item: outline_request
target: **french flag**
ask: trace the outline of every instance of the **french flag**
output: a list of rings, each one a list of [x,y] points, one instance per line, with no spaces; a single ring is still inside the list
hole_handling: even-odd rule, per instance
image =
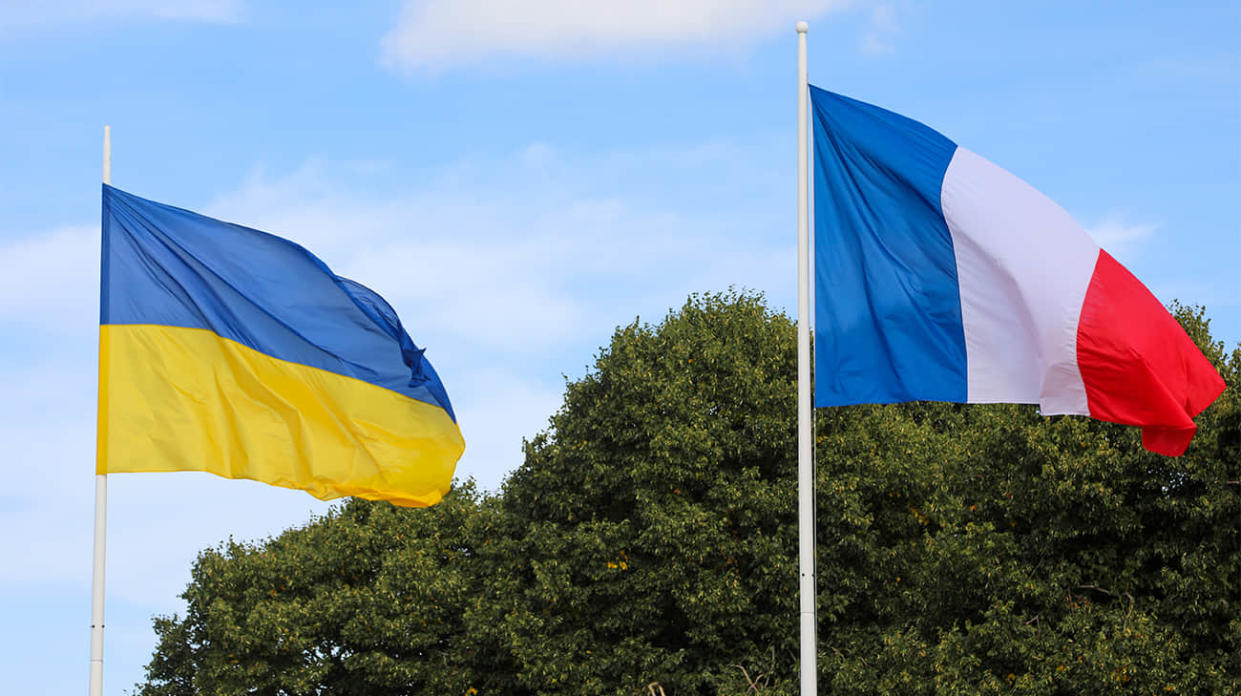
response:
[[[1154,452],[1174,457],[1184,453],[1196,429],[1192,419],[1225,389],[1222,378],[1166,309],[1128,270],[1100,248],[1063,208],[1016,177],[917,121],[813,86],[810,90],[814,129],[815,339],[815,406],[926,400],[965,403],[1036,403],[1044,415],[1077,414],[1143,428],[1143,446]]]

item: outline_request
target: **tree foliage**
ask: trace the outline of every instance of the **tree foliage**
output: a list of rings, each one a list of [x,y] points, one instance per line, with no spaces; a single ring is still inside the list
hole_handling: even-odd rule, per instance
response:
[[[139,692],[144,696],[204,694],[647,694],[661,688],[668,694],[795,694],[797,663],[795,336],[793,323],[752,294],[695,296],[656,326],[635,323],[618,330],[586,376],[570,383],[549,428],[525,444],[525,462],[494,495],[462,483],[440,505],[419,511],[351,499],[324,517],[260,543],[230,543],[202,552],[194,566],[184,614],[154,620],[160,642]],[[1142,451],[1137,430],[1075,417],[1041,418],[1032,407],[914,404],[823,409],[816,414],[819,667],[824,692],[844,694],[993,694],[1241,693],[1241,397],[1241,352],[1212,341],[1203,311],[1176,307],[1177,317],[1224,376],[1229,390],[1201,416],[1199,433],[1184,458],[1170,459]]]

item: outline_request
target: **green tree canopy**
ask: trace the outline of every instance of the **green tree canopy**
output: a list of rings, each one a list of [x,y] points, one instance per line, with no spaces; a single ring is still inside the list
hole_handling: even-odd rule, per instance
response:
[[[229,543],[203,552],[194,565],[185,614],[155,619],[160,642],[139,692],[145,696],[204,694],[650,694],[795,694],[797,663],[795,336],[793,323],[750,293],[696,296],[655,326],[635,322],[618,330],[586,376],[570,383],[549,428],[525,444],[525,462],[494,495],[462,483],[441,505],[419,511],[351,499],[323,517],[258,544]],[[1137,430],[1076,417],[1041,418],[1033,407],[914,404],[821,409],[816,415],[820,682],[825,692],[845,694],[988,694],[1241,693],[1241,398],[1241,348],[1226,356],[1201,311],[1177,307],[1175,314],[1229,383],[1226,393],[1199,418],[1200,431],[1185,457],[1169,459],[1143,451]]]

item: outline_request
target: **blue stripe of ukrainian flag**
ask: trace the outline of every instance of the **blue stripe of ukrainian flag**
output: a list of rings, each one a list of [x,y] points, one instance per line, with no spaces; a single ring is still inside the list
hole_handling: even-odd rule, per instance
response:
[[[464,444],[447,395],[435,371],[401,325],[394,311],[380,296],[361,285],[338,276],[306,249],[279,237],[147,200],[104,185],[103,200],[98,473],[200,471],[303,490],[323,500],[350,495],[408,506],[434,505],[446,493]]]

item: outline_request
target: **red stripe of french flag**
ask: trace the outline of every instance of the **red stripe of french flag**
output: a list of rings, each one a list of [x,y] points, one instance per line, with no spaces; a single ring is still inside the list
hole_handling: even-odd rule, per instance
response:
[[[1197,428],[1192,419],[1214,401],[1226,388],[1223,379],[1169,312],[1138,279],[1104,250],[1100,250],[1079,318],[1077,336],[1077,362],[1086,391],[1091,418],[1142,427],[1143,447],[1160,454],[1177,457],[1185,452]]]

